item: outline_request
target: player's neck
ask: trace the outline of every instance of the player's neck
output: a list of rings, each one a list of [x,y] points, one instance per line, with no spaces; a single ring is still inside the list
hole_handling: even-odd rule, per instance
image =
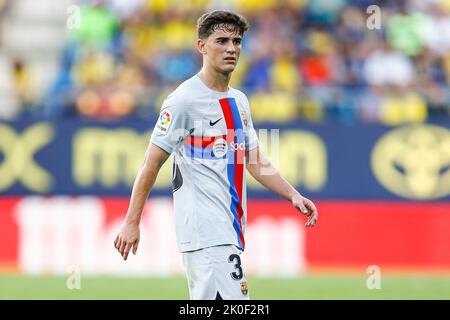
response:
[[[231,72],[227,74],[220,73],[208,68],[205,67],[204,66],[198,74],[199,77],[203,82],[206,86],[212,90],[220,92],[227,92],[229,89],[229,84],[231,77]]]

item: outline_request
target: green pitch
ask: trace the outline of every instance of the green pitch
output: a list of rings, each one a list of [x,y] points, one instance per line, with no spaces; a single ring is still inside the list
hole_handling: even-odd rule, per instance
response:
[[[329,275],[325,276],[314,275],[300,278],[266,278],[248,277],[251,299],[450,299],[450,276],[402,275],[382,276],[381,289],[377,290],[369,290],[366,286],[366,277]],[[67,277],[27,277],[15,275],[0,275],[0,299],[163,299],[188,299],[188,291],[186,281],[183,277],[173,278],[129,278],[107,277],[81,277],[80,289],[69,290],[66,285]]]

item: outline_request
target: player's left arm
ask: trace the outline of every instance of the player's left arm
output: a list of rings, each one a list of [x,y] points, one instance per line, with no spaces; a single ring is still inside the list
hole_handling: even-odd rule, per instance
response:
[[[265,187],[291,202],[296,209],[307,216],[308,219],[305,225],[308,227],[316,224],[318,220],[318,210],[313,202],[299,193],[288,181],[282,177],[277,169],[273,166],[268,158],[257,147],[247,152],[247,158],[246,167],[250,174],[260,183]]]

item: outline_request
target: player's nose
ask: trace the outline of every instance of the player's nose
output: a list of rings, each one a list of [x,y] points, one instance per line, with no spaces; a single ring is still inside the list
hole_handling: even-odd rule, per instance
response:
[[[236,48],[233,43],[234,42],[230,41],[227,44],[226,48],[226,52],[229,53],[234,53],[236,52]]]

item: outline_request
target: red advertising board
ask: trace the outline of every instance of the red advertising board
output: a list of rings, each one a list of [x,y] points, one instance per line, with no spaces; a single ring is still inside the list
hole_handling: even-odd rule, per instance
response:
[[[258,200],[249,202],[249,213],[246,234],[247,249],[243,257],[250,273],[264,275],[294,275],[319,267],[335,268],[348,267],[365,268],[371,264],[385,267],[450,269],[450,203],[373,202],[321,201],[317,203],[320,213],[318,226],[311,228],[304,228],[305,217],[295,211],[288,202]],[[90,274],[145,274],[168,275],[182,272],[181,256],[177,253],[171,202],[171,198],[154,198],[147,203],[142,220],[140,253],[125,264],[114,249],[112,243],[128,205],[128,198],[66,197],[24,197],[20,198],[1,198],[0,249],[0,268],[34,274],[49,273],[64,273],[69,265],[79,265]]]

